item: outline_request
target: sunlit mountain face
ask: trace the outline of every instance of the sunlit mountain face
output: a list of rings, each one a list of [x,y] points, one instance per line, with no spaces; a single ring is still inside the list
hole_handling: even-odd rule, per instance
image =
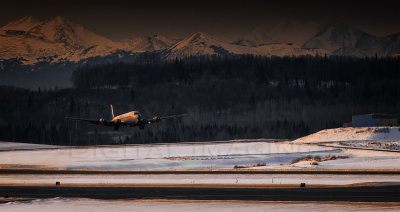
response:
[[[337,23],[319,24],[309,24],[301,26],[292,22],[281,22],[270,28],[257,27],[251,31],[234,39],[227,39],[222,36],[218,36],[203,32],[196,32],[185,37],[170,37],[158,34],[147,36],[140,36],[114,41],[90,30],[81,25],[60,16],[46,20],[39,20],[31,16],[27,16],[11,22],[0,28],[0,59],[7,60],[18,58],[24,64],[33,64],[44,61],[49,63],[70,62],[78,62],[90,58],[107,56],[119,51],[134,53],[159,52],[164,59],[184,58],[189,56],[208,55],[224,55],[246,54],[266,56],[289,56],[312,55],[339,55],[359,57],[377,56],[390,56],[397,55],[400,51],[398,34],[383,36],[376,36],[344,24]]]
[[[36,63],[43,60],[47,60],[50,62],[59,62],[63,60],[74,61],[78,61],[90,57],[102,55],[106,55],[118,48],[119,43],[114,42],[104,37],[90,31],[78,24],[72,22],[62,17],[58,16],[50,20],[40,21],[32,17],[28,16],[12,22],[0,28],[0,37],[1,35],[0,45],[2,50],[0,56],[2,59],[23,58],[23,63],[28,64]]]

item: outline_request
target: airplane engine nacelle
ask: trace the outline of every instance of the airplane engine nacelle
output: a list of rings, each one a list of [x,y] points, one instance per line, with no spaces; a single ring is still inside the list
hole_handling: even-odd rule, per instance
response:
[[[95,123],[96,125],[103,124],[104,120],[104,118],[100,117],[102,118],[98,118],[100,119]]]
[[[161,120],[158,116],[154,116],[153,119],[156,123],[157,122]]]

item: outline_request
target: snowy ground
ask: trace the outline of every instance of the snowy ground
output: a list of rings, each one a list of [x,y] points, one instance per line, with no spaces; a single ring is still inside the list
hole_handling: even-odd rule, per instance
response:
[[[368,141],[383,142],[387,142],[400,141],[400,127],[361,127],[357,128],[350,127],[346,128],[339,128],[322,130],[316,133],[298,139],[294,142],[309,143],[315,143],[339,141]]]
[[[327,202],[265,202],[243,201],[197,201],[175,200],[101,200],[89,199],[53,198],[51,199],[42,199],[25,201],[11,202],[0,205],[0,211],[4,212],[11,211],[33,211],[55,211],[59,212],[68,211],[94,211],[98,212],[105,211],[140,211],[144,212],[149,211],[174,211],[202,211],[206,210],[211,212],[214,211],[218,212],[231,211],[274,211],[278,212],[283,211],[306,211],[311,212],[326,209],[329,211],[400,211],[400,203],[359,203]]]
[[[400,152],[400,141],[375,141],[363,140],[361,141],[349,141],[329,142],[325,142],[321,145],[327,146],[340,147],[344,147],[362,149],[384,150],[389,151],[396,151]]]
[[[27,151],[10,151],[0,152],[0,165],[5,166],[42,167],[51,167],[73,169],[112,169],[153,170],[158,169],[162,170],[181,169],[221,169],[232,168],[236,165],[243,165],[261,163],[266,163],[269,168],[279,167],[282,164],[288,164],[295,159],[310,154],[337,154],[339,150],[332,148],[295,144],[268,142],[230,142],[228,143],[210,143],[149,145],[100,147],[51,149]]]
[[[308,185],[346,185],[358,183],[377,183],[388,182],[400,184],[400,175],[348,175],[304,174],[155,174],[137,174],[131,175],[103,174],[101,175],[0,175],[0,184],[5,185],[15,184],[22,185],[47,185],[54,186],[55,182],[59,182],[63,185],[100,185],[104,186],[113,185],[122,185],[126,186],[135,184],[158,185],[178,184],[181,185],[210,185],[214,184],[231,185],[298,185],[305,182]]]
[[[16,150],[33,149],[42,149],[55,148],[59,148],[63,146],[60,146],[49,145],[39,144],[22,143],[14,142],[4,142],[0,141],[0,151],[3,150]]]
[[[127,170],[164,170],[187,169],[231,169],[235,166],[244,167],[249,167],[254,169],[299,168],[344,169],[400,169],[400,153],[357,149],[348,149],[288,142],[259,141],[254,141],[203,143],[167,144],[147,145],[128,145],[99,147],[44,149],[17,151],[0,151],[0,166],[13,167],[44,167],[51,168],[84,169]],[[324,158],[328,155],[347,158],[319,162],[314,165],[310,162],[292,163],[294,161],[308,156]]]

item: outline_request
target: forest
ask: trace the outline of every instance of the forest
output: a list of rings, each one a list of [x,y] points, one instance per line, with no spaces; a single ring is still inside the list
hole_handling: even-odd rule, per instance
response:
[[[114,62],[100,65],[81,65],[72,72],[71,81],[74,87],[59,89],[38,89],[32,90],[10,86],[0,86],[0,140],[61,145],[84,145],[134,143],[154,143],[221,140],[245,138],[277,138],[294,139],[322,129],[341,127],[344,122],[351,122],[351,115],[369,113],[383,113],[398,114],[400,106],[400,59],[391,57],[354,58],[337,56],[263,57],[248,55],[210,56],[195,56],[182,59],[163,60],[156,55],[148,55],[129,63]],[[147,118],[184,113],[188,115],[180,119],[166,120],[156,124],[147,126],[143,131],[138,128],[121,128],[117,131],[103,126],[97,126],[65,119],[66,116],[97,119],[102,118],[111,119],[109,104],[114,104],[115,113],[119,114],[133,110],[138,110]]]

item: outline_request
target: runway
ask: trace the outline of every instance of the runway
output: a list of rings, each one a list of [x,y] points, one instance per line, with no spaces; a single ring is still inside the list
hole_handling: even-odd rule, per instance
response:
[[[180,187],[93,187],[81,186],[77,187],[61,186],[0,186],[0,196],[8,198],[42,198],[65,197],[91,198],[100,199],[176,199],[199,200],[245,200],[268,201],[335,201],[358,202],[396,202],[400,201],[400,185],[378,185],[376,186],[344,187],[304,188],[218,188]]]

